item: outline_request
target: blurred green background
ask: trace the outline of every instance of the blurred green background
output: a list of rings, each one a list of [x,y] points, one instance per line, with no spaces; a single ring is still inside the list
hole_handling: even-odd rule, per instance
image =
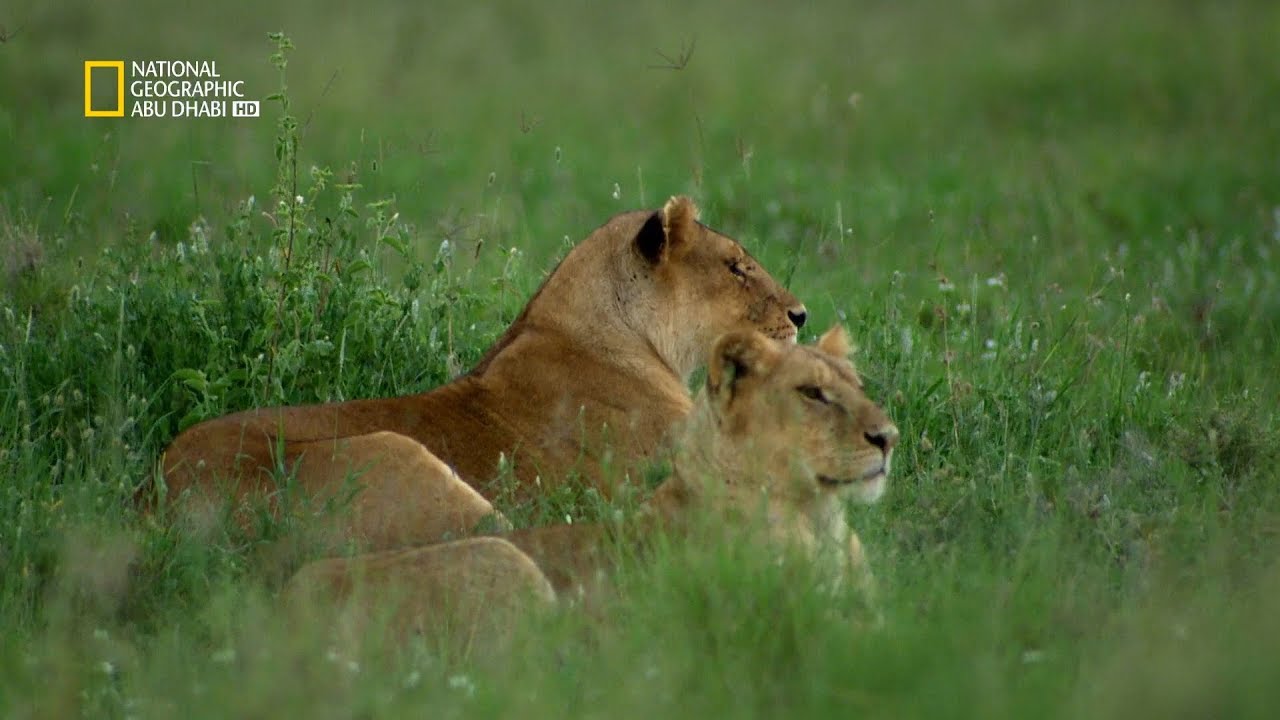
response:
[[[623,206],[651,204],[676,191],[698,191],[705,201],[743,209],[772,202],[827,225],[839,220],[863,242],[916,241],[931,219],[954,223],[955,243],[978,235],[989,252],[1015,251],[1038,234],[1066,261],[1096,249],[1096,238],[1140,238],[1199,226],[1225,236],[1267,228],[1276,197],[1279,73],[1272,50],[1278,21],[1274,4],[1234,2],[1034,3],[1001,1],[745,3],[471,2],[83,2],[7,3],[0,16],[12,39],[0,46],[3,202],[49,225],[73,213],[104,242],[126,217],[172,240],[198,214],[214,216],[271,181],[272,108],[260,120],[84,119],[81,112],[81,62],[86,59],[210,59],[259,98],[278,89],[265,31],[284,29],[298,45],[289,70],[289,91],[304,122],[303,156],[312,162],[355,171],[375,195],[394,195],[404,213],[428,227],[451,211],[474,212],[497,204],[541,238],[550,227],[580,230],[607,209],[616,183]],[[683,70],[661,68],[688,53]]]

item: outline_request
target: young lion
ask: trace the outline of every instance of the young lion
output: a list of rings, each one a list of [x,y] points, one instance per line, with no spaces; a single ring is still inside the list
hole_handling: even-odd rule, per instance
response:
[[[494,479],[502,457],[513,463],[519,501],[575,472],[607,492],[609,479],[600,475],[607,449],[615,472],[625,472],[658,449],[667,432],[692,407],[686,381],[717,337],[726,332],[751,329],[791,343],[806,317],[805,308],[761,267],[738,242],[700,223],[692,200],[675,196],[657,211],[636,211],[615,216],[572,250],[549,276],[513,324],[472,371],[442,387],[417,395],[310,406],[252,410],[200,423],[179,435],[161,457],[167,497],[197,517],[215,512],[227,498],[240,505],[255,497],[274,498],[273,468],[291,469],[304,496],[322,501],[340,493],[353,473],[359,483],[343,531],[370,550],[420,544],[469,533],[479,520],[493,513]]]
[[[628,528],[573,524],[515,530],[482,561],[486,576],[510,577],[506,590],[546,599],[541,580],[544,575],[558,596],[592,594],[598,581],[607,575],[618,549],[614,539],[646,545],[658,531],[682,536],[703,520],[740,525],[760,523],[766,543],[804,551],[839,583],[852,571],[869,580],[859,538],[847,525],[843,504],[848,497],[872,504],[883,494],[899,430],[866,394],[848,355],[850,349],[845,331],[837,325],[812,346],[784,345],[753,331],[727,333],[712,353],[706,386],[680,430],[671,473]],[[423,571],[424,555],[376,553],[347,559],[322,560],[304,568],[290,583],[291,593],[318,586],[331,596],[348,597],[353,577],[361,578],[368,599],[399,591],[395,612],[400,624],[425,627],[437,612],[431,600],[449,588],[455,601],[469,606],[457,575]],[[448,543],[431,548],[430,563],[457,551],[474,555],[474,548]],[[528,559],[541,571],[541,577],[530,577]],[[508,573],[493,568],[510,565]]]

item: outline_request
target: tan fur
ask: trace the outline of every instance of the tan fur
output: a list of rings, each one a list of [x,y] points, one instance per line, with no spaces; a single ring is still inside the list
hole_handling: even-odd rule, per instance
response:
[[[300,614],[319,615],[347,644],[358,645],[379,627],[393,643],[415,634],[438,640],[462,640],[457,650],[466,650],[476,639],[492,650],[494,640],[501,640],[517,615],[526,615],[536,605],[550,606],[556,598],[550,583],[529,557],[502,538],[481,537],[418,548],[311,562],[296,573],[281,593],[285,606]],[[328,614],[332,609],[338,612],[336,618]]]
[[[533,562],[560,597],[592,596],[605,584],[620,549],[643,549],[657,531],[683,536],[705,520],[739,530],[759,529],[758,537],[781,551],[798,551],[823,567],[834,584],[851,578],[869,591],[870,576],[861,542],[845,521],[843,501],[850,497],[874,503],[882,493],[898,431],[880,408],[866,396],[852,365],[844,355],[850,347],[842,329],[836,327],[813,346],[783,345],[755,332],[730,333],[717,343],[709,367],[707,388],[697,398],[695,409],[681,428],[672,471],[646,507],[631,522],[615,525],[585,524],[527,528],[503,535],[520,554],[506,552],[485,560],[480,571],[487,575],[510,576],[515,587],[526,587],[528,566]],[[386,552],[352,559],[320,561],[333,578],[359,572],[370,563],[385,569],[386,577],[412,576],[421,590],[456,592],[457,576],[420,571],[412,556]],[[431,608],[418,604],[417,612],[429,615]],[[407,565],[404,574],[391,569],[400,564]],[[504,562],[510,565],[507,571],[493,570]]]
[[[756,330],[792,342],[804,316],[803,306],[760,267],[738,242],[697,222],[697,208],[690,199],[677,196],[657,211],[636,211],[615,216],[572,250],[551,274],[512,325],[471,372],[433,391],[412,396],[248,411],[201,423],[180,434],[162,455],[166,495],[191,513],[272,493],[272,467],[297,468],[296,482],[305,497],[333,495],[355,468],[364,495],[345,533],[381,548],[455,535],[494,511],[488,502],[499,490],[493,482],[501,456],[514,464],[516,500],[527,499],[574,472],[607,492],[612,481],[659,448],[669,430],[692,407],[686,381],[719,335],[734,330]],[[431,487],[461,500],[442,514],[428,500]],[[456,477],[422,453],[401,454],[406,441],[390,439],[393,433],[429,449],[425,454],[456,470]],[[392,524],[409,531],[384,532],[387,517],[401,518]],[[466,482],[482,494],[473,498],[454,483]],[[617,475],[603,477],[605,465]]]

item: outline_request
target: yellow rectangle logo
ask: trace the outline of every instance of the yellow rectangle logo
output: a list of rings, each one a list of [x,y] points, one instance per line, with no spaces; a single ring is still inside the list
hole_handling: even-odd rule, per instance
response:
[[[85,117],[123,117],[125,113],[125,63],[122,59],[114,61],[84,61],[84,89],[85,93],[84,108]],[[116,108],[112,109],[103,109],[95,110],[92,106],[92,71],[96,68],[115,69],[117,76]]]

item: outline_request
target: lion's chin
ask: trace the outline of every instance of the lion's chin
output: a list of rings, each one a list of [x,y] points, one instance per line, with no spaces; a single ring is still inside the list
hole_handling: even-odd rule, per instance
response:
[[[819,474],[816,478],[820,484],[828,488],[847,491],[856,496],[859,501],[868,504],[878,501],[884,494],[887,483],[887,469],[882,466],[868,471],[857,477],[842,478]]]
[[[883,496],[887,486],[887,474],[882,470],[869,477],[863,478],[856,486],[856,494],[859,500],[866,504],[871,504],[876,502]]]
[[[770,337],[779,341],[794,345],[798,342],[798,332],[794,327],[786,330],[773,333],[770,333]]]

